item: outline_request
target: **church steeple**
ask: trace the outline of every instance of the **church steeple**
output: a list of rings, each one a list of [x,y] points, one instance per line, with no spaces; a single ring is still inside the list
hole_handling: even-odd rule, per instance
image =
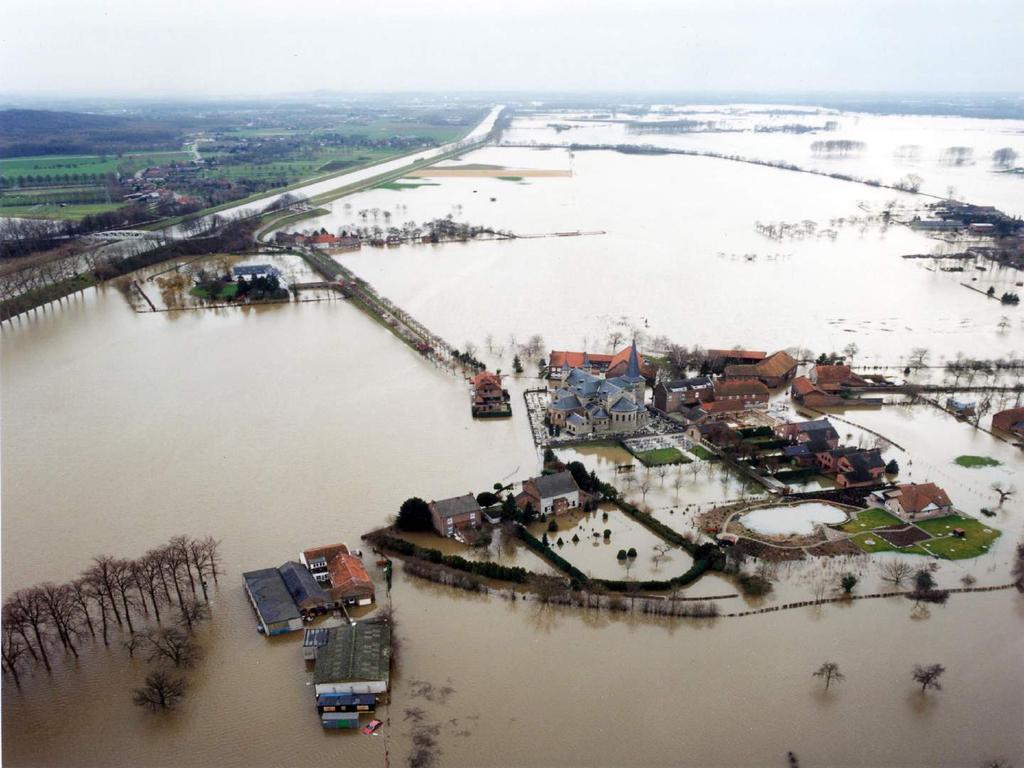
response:
[[[637,348],[635,338],[632,343],[628,362],[628,366],[626,376],[632,379],[637,379],[641,377]]]

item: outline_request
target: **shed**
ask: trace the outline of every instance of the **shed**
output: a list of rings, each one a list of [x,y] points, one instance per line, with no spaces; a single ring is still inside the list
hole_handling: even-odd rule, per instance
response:
[[[316,694],[347,693],[381,693],[388,690],[390,673],[391,639],[391,625],[381,622],[365,621],[329,629],[328,642],[318,650],[313,680]]]
[[[304,564],[293,561],[288,561],[278,568],[286,588],[296,606],[304,613],[325,608],[329,601],[328,596]]]
[[[328,729],[355,729],[359,727],[359,712],[326,712],[321,715],[321,723],[323,728]]]

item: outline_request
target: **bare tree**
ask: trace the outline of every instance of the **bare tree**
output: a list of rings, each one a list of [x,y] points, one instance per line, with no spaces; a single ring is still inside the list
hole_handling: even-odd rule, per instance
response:
[[[911,352],[908,358],[908,366],[916,370],[924,367],[930,355],[928,348],[922,347],[916,347],[911,350]]]
[[[937,690],[941,690],[942,686],[939,679],[945,671],[944,666],[940,664],[920,665],[914,665],[912,676],[914,680],[922,685],[922,694],[930,688]]]
[[[1001,507],[1007,499],[1016,493],[1016,488],[1013,486],[1006,487],[1000,482],[998,481],[991,484],[991,489],[999,495],[999,506]]]
[[[83,576],[76,579],[69,583],[70,596],[79,614],[79,620],[85,624],[90,633],[91,637],[95,638],[95,630],[89,608],[89,601],[92,600],[87,578]]]
[[[176,668],[189,667],[201,657],[201,650],[188,634],[175,627],[166,627],[159,630],[145,633],[145,639],[150,646],[149,661],[165,660],[171,662]]]
[[[163,570],[159,555],[151,551],[136,561],[137,575],[141,580],[146,592],[149,596],[154,610],[154,614],[157,622],[161,622],[160,607],[161,597],[159,592]]]
[[[70,650],[74,656],[78,658],[78,652],[74,642],[79,632],[79,626],[80,616],[70,588],[67,584],[57,585],[52,582],[46,582],[38,587],[38,598],[47,612],[52,626],[56,629],[58,637],[65,650]]]
[[[115,590],[123,608],[125,621],[131,634],[135,632],[131,616],[131,611],[137,604],[136,598],[130,591],[132,587],[136,587],[132,565],[130,561],[122,559],[113,561],[112,572]]]
[[[38,653],[37,659],[42,660],[47,671],[52,671],[46,648],[49,640],[48,614],[38,586],[25,589],[19,590],[12,595],[8,602],[11,607],[15,626],[20,628],[23,639],[28,642],[27,630],[31,629],[35,639],[35,649]]]
[[[813,675],[824,679],[826,691],[828,690],[832,682],[841,682],[846,678],[839,669],[839,665],[834,662],[824,662]]]
[[[1024,540],[1017,545],[1011,572],[1014,578],[1014,585],[1019,592],[1024,592]]]
[[[105,645],[109,647],[109,640],[108,636],[109,628],[108,610],[111,606],[106,590],[95,568],[90,568],[83,577],[83,587],[87,595],[97,606],[100,612],[102,637]]]
[[[188,546],[188,551],[192,564],[195,566],[201,589],[203,593],[204,600],[209,600],[208,591],[208,584],[206,578],[206,574],[210,571],[212,566],[211,553],[204,540],[190,539]]]
[[[882,567],[882,579],[898,586],[911,575],[913,569],[911,565],[903,560],[898,560],[894,559],[886,562]]]
[[[118,625],[124,625],[115,600],[115,591],[117,587],[117,579],[115,575],[116,567],[116,559],[108,555],[102,555],[93,558],[93,565],[87,573],[95,585],[104,591],[108,600],[107,604],[112,610]]]
[[[31,652],[31,647],[14,622],[10,622],[5,619],[0,627],[2,631],[2,658],[5,672],[10,673],[16,685],[20,688],[20,681],[19,668],[21,667],[24,655]]]
[[[664,543],[659,543],[653,547],[654,553],[652,556],[652,560],[656,566],[660,566],[661,562],[666,558],[671,550],[671,546]]]
[[[646,507],[646,497],[651,488],[650,470],[648,469],[644,474],[641,480],[638,481],[637,486],[641,493],[644,506]]]
[[[184,679],[179,677],[174,677],[163,671],[155,671],[148,675],[143,686],[134,690],[133,695],[133,700],[136,705],[149,708],[153,712],[170,710],[175,708],[186,693],[186,683]]]
[[[218,567],[220,564],[219,547],[221,542],[211,536],[207,536],[202,542],[207,556],[210,572],[214,579],[214,583],[218,584]]]
[[[185,602],[181,607],[179,611],[178,620],[179,625],[184,625],[188,632],[192,632],[195,624],[199,623],[209,617],[209,609],[208,604],[203,603],[195,598],[187,598]]]

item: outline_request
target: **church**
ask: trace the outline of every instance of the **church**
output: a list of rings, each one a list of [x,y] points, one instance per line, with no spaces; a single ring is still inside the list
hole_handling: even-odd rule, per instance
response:
[[[572,368],[566,372],[559,387],[553,390],[547,413],[549,423],[574,436],[593,434],[633,432],[647,425],[648,413],[645,404],[646,380],[641,373],[640,357],[634,341],[630,349],[621,375],[601,376],[582,368]]]

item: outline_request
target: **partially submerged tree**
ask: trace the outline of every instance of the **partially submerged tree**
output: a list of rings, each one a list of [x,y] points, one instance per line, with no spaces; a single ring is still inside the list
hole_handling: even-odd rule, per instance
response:
[[[185,668],[190,666],[201,657],[201,651],[189,635],[175,627],[167,627],[154,632],[146,633],[145,638],[150,648],[149,661],[168,661],[178,668]]]
[[[179,703],[186,693],[186,681],[182,678],[173,676],[163,671],[155,671],[148,675],[143,686],[133,691],[133,700],[136,705],[149,708],[153,712],[173,710]]]
[[[825,685],[825,689],[828,690],[832,682],[839,682],[844,681],[845,677],[839,668],[838,664],[834,662],[824,662],[813,675],[824,679]]]
[[[840,585],[843,590],[844,594],[849,595],[858,582],[857,576],[851,573],[845,573],[840,580]]]
[[[926,692],[929,688],[937,690],[941,690],[942,686],[938,679],[944,674],[945,670],[944,666],[940,664],[920,665],[919,664],[914,666],[912,674],[913,679],[922,686],[922,693]]]
[[[909,577],[913,569],[911,565],[902,559],[894,559],[886,562],[882,567],[882,574],[881,578],[898,586]]]

